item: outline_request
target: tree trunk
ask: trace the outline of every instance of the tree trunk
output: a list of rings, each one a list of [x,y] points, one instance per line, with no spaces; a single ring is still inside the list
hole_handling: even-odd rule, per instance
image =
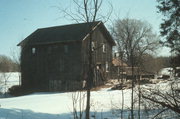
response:
[[[89,38],[89,45],[88,43],[89,47],[89,60],[88,58],[89,62],[89,68],[88,66],[89,70],[89,74],[88,72],[89,76],[88,74],[87,85],[87,96],[86,111],[86,119],[90,119],[90,91],[92,86],[93,78],[94,78],[93,75],[93,71],[92,56],[92,31],[90,31],[90,37],[89,35],[90,40]]]
[[[90,89],[87,89],[87,97],[86,110],[86,119],[89,119],[90,115]]]
[[[133,57],[133,53],[132,52],[134,51],[131,51],[131,60],[132,70],[131,68],[132,72],[132,80],[131,78],[132,82],[132,88],[131,101],[131,119],[134,119],[134,111],[133,113],[134,107],[134,100],[133,102],[134,98],[134,63],[133,59],[134,61]]]
[[[139,74],[138,81],[138,119],[140,119],[140,115],[141,107],[140,109],[141,101],[141,92],[140,85],[141,75],[139,70],[139,66],[138,69],[138,76]]]

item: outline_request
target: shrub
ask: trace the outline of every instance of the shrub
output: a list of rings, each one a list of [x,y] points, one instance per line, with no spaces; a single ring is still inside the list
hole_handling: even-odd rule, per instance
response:
[[[12,87],[8,89],[8,93],[13,96],[19,96],[24,94],[24,91],[23,91],[21,86],[17,85],[13,86]]]

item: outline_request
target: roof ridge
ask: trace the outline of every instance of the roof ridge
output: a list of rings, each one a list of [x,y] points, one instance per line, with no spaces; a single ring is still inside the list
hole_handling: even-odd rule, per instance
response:
[[[68,24],[56,26],[52,26],[48,27],[39,28],[36,30],[48,29],[52,28],[65,27],[75,25],[82,25],[83,24],[94,23],[98,24],[99,22],[103,22],[101,21],[96,21],[92,22],[88,22],[76,23]]]

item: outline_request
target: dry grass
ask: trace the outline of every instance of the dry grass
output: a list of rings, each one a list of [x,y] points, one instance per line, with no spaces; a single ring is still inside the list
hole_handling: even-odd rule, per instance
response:
[[[105,85],[107,84],[99,86],[98,86],[91,89],[91,91],[96,91],[100,90],[104,88],[109,88],[113,86],[109,85]]]

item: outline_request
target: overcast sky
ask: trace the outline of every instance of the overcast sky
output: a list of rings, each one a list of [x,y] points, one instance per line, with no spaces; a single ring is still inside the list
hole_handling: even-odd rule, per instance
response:
[[[53,6],[57,6],[60,8],[71,8],[73,5],[72,0],[0,0],[0,55],[8,55],[8,56],[12,55],[12,50],[18,49],[17,48],[17,44],[22,40],[32,33],[34,31],[39,28],[69,24],[76,23],[73,21],[65,19],[58,9]],[[149,22],[152,26],[154,31],[158,33],[159,35],[159,27],[162,18],[160,14],[157,13],[157,9],[156,7],[157,3],[156,0],[104,0],[101,9],[102,14],[106,14],[107,13],[110,5],[106,2],[108,1],[112,4],[113,8],[113,12],[111,18],[111,22],[117,18],[118,15],[121,18],[128,17],[145,21]],[[158,55],[163,55],[167,56],[169,51],[165,49],[161,50]],[[111,24],[108,21],[105,25],[107,26]]]

